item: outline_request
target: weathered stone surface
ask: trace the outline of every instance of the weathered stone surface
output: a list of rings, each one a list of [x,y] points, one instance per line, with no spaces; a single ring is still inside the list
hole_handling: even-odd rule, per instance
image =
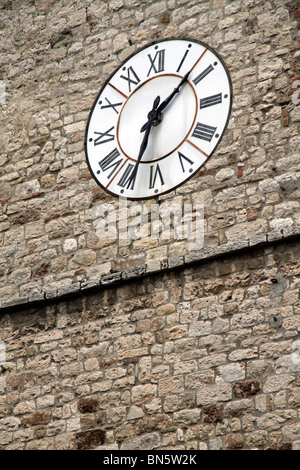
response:
[[[132,420],[143,417],[144,416],[144,412],[142,408],[134,405],[133,404],[130,408],[129,412],[127,416],[128,421],[129,420]]]
[[[203,422],[210,423],[214,423],[218,422],[222,420],[223,409],[223,405],[209,405],[203,407]]]
[[[1,395],[7,398],[0,410],[0,425],[6,428],[0,445],[10,448],[12,427],[24,432],[31,430],[36,438],[28,438],[27,448],[54,447],[54,441],[44,441],[44,433],[55,438],[56,448],[84,449],[114,446],[121,449],[154,449],[164,447],[173,433],[177,435],[174,442],[213,449],[281,448],[298,439],[297,405],[299,401],[297,380],[292,368],[285,369],[286,359],[297,361],[297,322],[291,322],[299,313],[289,311],[290,330],[279,335],[269,324],[270,308],[278,308],[278,298],[288,307],[299,303],[294,284],[286,283],[286,288],[272,298],[268,289],[264,297],[256,295],[263,284],[268,285],[276,275],[278,259],[282,257],[281,273],[289,261],[286,257],[285,245],[278,245],[272,250],[268,247],[264,264],[268,262],[270,271],[249,270],[246,284],[242,285],[232,279],[244,279],[243,274],[252,257],[251,253],[223,258],[222,263],[212,260],[204,265],[180,270],[180,283],[177,272],[155,276],[156,291],[151,275],[138,284],[135,280],[114,287],[83,290],[82,295],[47,305],[39,304],[27,313],[10,311],[4,324],[5,331],[4,344],[9,345],[9,368],[1,367]],[[231,313],[227,328],[211,328],[214,323],[227,317],[223,306],[238,302],[241,314]],[[246,312],[255,308],[264,313],[260,322],[253,322]],[[209,294],[191,295],[190,286],[205,285]],[[281,442],[273,443],[273,432],[282,433]],[[216,273],[223,271],[222,282],[216,283]],[[12,325],[23,327],[16,338]],[[189,300],[179,300],[187,291],[189,285]],[[21,357],[24,370],[16,372]],[[261,336],[262,342],[258,349],[253,346]],[[16,445],[25,448],[23,437]]]
[[[60,1],[4,2],[0,9],[0,110],[0,447],[5,450],[146,449],[216,450],[227,449],[299,449],[299,323],[300,155],[298,63],[299,1],[270,1],[122,0],[73,2]],[[196,174],[173,192],[145,201],[118,200],[98,186],[91,176],[85,160],[85,130],[90,110],[102,85],[119,65],[140,47],[158,39],[186,36],[214,45],[231,73],[233,95],[232,110],[227,128],[216,151]],[[194,65],[190,47],[179,57],[174,72],[179,74]],[[166,214],[173,204],[182,209],[183,219],[167,223]],[[138,205],[146,215],[143,230],[132,215]],[[115,128],[114,141],[100,146],[107,155],[120,144]],[[156,76],[150,66],[135,71],[140,80]],[[182,223],[188,221],[196,232],[189,238]],[[202,109],[203,123],[217,127],[217,122],[208,122]],[[212,116],[218,115],[218,105],[211,107]],[[118,116],[112,105],[105,110]],[[198,138],[199,150],[207,143]],[[122,95],[106,97],[122,101]],[[189,204],[193,213],[183,213]],[[156,209],[160,220],[152,220]],[[98,133],[108,130],[99,124]],[[193,160],[195,151],[185,156]]]
[[[80,413],[90,413],[95,412],[98,408],[98,399],[96,395],[95,397],[81,398],[79,400],[78,406]]]
[[[51,416],[51,411],[42,410],[40,411],[36,411],[28,415],[23,416],[22,419],[22,423],[25,427],[27,426],[42,425],[46,425],[50,422]]]
[[[14,390],[21,389],[25,388],[25,386],[36,383],[36,372],[32,372],[28,371],[20,374],[10,376],[7,380],[7,384],[9,388],[9,389]]]
[[[93,449],[104,443],[105,437],[105,433],[106,432],[101,429],[95,429],[93,430],[83,431],[76,434],[76,446],[78,450],[86,450]]]
[[[135,449],[144,450],[148,450],[157,449],[160,445],[161,439],[159,434],[157,433],[149,433],[139,437],[136,437],[123,443],[121,447],[122,450],[137,450]]]
[[[231,433],[226,436],[226,448],[229,450],[238,449],[243,447],[244,438],[243,437],[240,433]]]
[[[255,395],[260,392],[261,388],[260,382],[258,381],[243,381],[245,382],[240,382],[235,384],[234,387],[234,391],[235,395],[239,398],[244,398]]]

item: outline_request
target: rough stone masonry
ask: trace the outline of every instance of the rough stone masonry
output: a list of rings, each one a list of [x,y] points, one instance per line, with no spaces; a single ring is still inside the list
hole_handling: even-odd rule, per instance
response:
[[[2,0],[0,4],[0,345],[0,449],[299,449],[300,445],[299,242],[300,229],[299,44],[300,1],[220,0],[96,0],[92,1],[38,0],[29,2]],[[98,208],[106,202],[118,209],[118,201],[97,186],[87,168],[84,150],[85,129],[90,109],[101,87],[116,67],[138,48],[156,40],[177,36],[195,38],[212,46],[222,56],[230,72],[233,89],[233,107],[228,128],[215,154],[197,175],[175,191],[145,205],[204,204],[204,248],[187,252],[185,240],[169,239],[148,237],[102,239],[97,234]]]
[[[180,270],[146,276],[137,283],[136,279],[61,300],[6,310],[1,317],[1,335],[6,345],[6,361],[1,364],[0,395],[0,440],[2,449],[113,449],[136,450],[163,449],[213,450],[218,449],[299,449],[300,359],[299,243],[289,243],[252,250],[247,254],[228,255]]]

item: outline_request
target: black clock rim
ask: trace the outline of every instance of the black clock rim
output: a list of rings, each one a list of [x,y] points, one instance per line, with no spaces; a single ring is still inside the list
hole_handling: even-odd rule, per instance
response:
[[[191,179],[212,157],[221,143],[223,136],[227,129],[231,114],[233,97],[233,86],[229,70],[224,60],[214,48],[205,42],[198,39],[187,36],[179,36],[177,37],[170,37],[150,42],[143,46],[137,49],[119,64],[108,77],[100,89],[90,109],[85,130],[84,146],[86,161],[91,175],[99,187],[100,187],[107,193],[116,198],[121,198],[134,201],[139,201],[153,199],[157,199],[161,196],[168,194],[181,186]],[[114,193],[101,184],[94,174],[89,161],[87,147],[87,136],[90,122],[94,109],[98,102],[100,95],[111,79],[120,68],[133,57],[145,49],[163,42],[172,41],[176,40],[191,42],[201,45],[209,50],[219,59],[227,75],[230,91],[230,97],[229,108],[227,118],[222,132],[217,143],[212,152],[204,162],[197,169],[197,170],[189,175],[177,185],[168,190],[164,191],[160,193],[142,197],[132,196],[122,196],[124,195]]]

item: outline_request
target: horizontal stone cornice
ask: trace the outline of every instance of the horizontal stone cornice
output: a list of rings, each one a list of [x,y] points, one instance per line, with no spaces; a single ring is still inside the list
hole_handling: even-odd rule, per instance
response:
[[[150,276],[172,271],[176,269],[183,269],[226,256],[232,256],[239,253],[243,253],[263,247],[271,246],[275,244],[292,242],[300,239],[300,226],[292,226],[284,229],[278,232],[272,232],[264,234],[260,234],[251,238],[234,241],[214,247],[210,247],[191,252],[183,256],[173,257],[151,263],[147,265],[140,265],[104,276],[98,279],[94,279],[83,281],[78,281],[55,290],[37,293],[29,297],[21,297],[10,300],[0,301],[0,313],[4,313],[15,309],[27,308],[38,303],[47,303],[50,301],[59,301],[64,300],[75,295],[86,294],[90,291],[98,289],[103,289],[137,279],[141,277]]]

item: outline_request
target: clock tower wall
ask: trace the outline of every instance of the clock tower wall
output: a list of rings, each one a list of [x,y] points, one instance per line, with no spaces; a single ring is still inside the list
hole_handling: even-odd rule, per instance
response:
[[[0,447],[4,449],[85,449],[89,448],[128,449],[236,449],[299,448],[299,325],[300,149],[299,1],[272,0],[268,2],[216,0],[200,2],[193,0],[138,1],[122,0],[71,2],[46,0],[38,2],[3,1],[0,10],[2,60],[0,64],[0,424]],[[232,101],[227,127],[211,157],[185,181],[168,192],[145,199],[118,198],[95,181],[86,157],[87,126],[96,97],[115,71],[133,55],[150,44],[173,38],[199,42],[217,52],[230,76]],[[197,96],[197,105],[209,105],[211,122],[193,121],[195,139],[204,134],[210,140],[217,119],[220,96]],[[109,147],[103,164],[106,172],[116,170],[116,150]],[[178,150],[177,163],[181,172],[189,172],[192,156]],[[113,128],[97,128],[98,142],[118,140]],[[149,185],[164,184],[167,175],[153,166]],[[120,110],[119,100],[100,103],[117,116]],[[152,62],[152,72],[161,66],[163,55],[156,55],[160,62]],[[128,86],[137,80],[133,72],[127,70]]]

